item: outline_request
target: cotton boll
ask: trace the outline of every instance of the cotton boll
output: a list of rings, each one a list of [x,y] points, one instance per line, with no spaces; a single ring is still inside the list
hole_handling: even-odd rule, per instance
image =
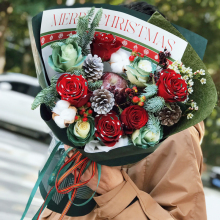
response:
[[[68,108],[70,105],[71,104],[67,101],[63,100],[59,100],[56,104],[55,108],[56,106],[60,111],[61,113],[64,109],[68,109]]]
[[[116,63],[122,60],[121,56],[116,52],[117,53],[113,53],[111,56],[110,63]]]
[[[112,72],[117,73],[122,73],[123,71],[123,66],[124,66],[123,62],[119,62],[121,63],[113,63],[111,64]]]
[[[74,118],[75,120],[76,112],[74,109],[69,109],[71,108],[67,109],[66,109],[61,112],[60,116],[63,120],[72,121]]]
[[[119,55],[121,58],[121,60],[126,61],[124,60],[129,60],[129,55],[123,50],[121,49],[116,52],[118,56]]]
[[[126,65],[130,65],[130,61],[128,60],[123,60],[124,67],[126,67]]]
[[[54,107],[52,111],[53,112],[59,115],[60,115],[61,112],[59,108],[58,107]]]
[[[126,65],[130,65],[129,56],[126,51],[125,51],[121,49],[120,49],[115,53],[113,53],[110,60],[111,66],[112,71],[116,73],[121,73],[126,69]]]
[[[59,126],[61,128],[65,128],[64,119],[59,116],[55,116],[54,119],[54,120],[58,127]]]

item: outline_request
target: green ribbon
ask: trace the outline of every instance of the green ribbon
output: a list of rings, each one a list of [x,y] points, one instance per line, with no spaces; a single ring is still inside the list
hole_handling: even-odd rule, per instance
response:
[[[52,198],[56,191],[56,190],[55,186],[51,191],[46,200],[45,201],[38,210],[37,212],[32,219],[33,220],[37,220],[38,217],[41,210],[41,214],[45,208],[48,204]]]
[[[48,184],[51,186],[54,186],[55,185],[56,177],[61,166],[63,165],[64,161],[68,154],[73,148],[74,147],[69,147],[71,148],[67,148],[69,149],[65,151],[57,164],[50,176],[48,180]]]
[[[27,203],[23,214],[21,218],[21,220],[23,220],[26,215],[29,208],[39,186],[44,176],[44,175],[52,160],[57,151],[58,147],[62,144],[61,143],[60,141],[54,148],[48,159],[45,164],[42,170],[39,174],[39,176],[31,193]],[[59,161],[55,167],[48,180],[48,184],[51,186],[55,186],[55,184],[56,178],[60,168],[63,164],[67,155],[73,148],[71,147],[66,151],[65,151]],[[39,209],[32,219],[33,220],[37,220],[38,217],[41,211],[42,213],[43,211],[50,201],[55,193],[56,193],[56,188],[54,187],[49,194],[45,201]],[[100,182],[101,176],[101,165],[97,163],[98,177],[98,181],[96,190],[97,190],[98,187]],[[75,162],[70,162],[67,166],[63,168],[59,175],[60,176],[64,174]],[[91,201],[94,196],[96,192],[96,191],[95,191],[89,199],[83,203],[79,204],[71,203],[76,206],[81,206],[85,205]],[[89,161],[83,173],[87,170],[91,163],[91,161]],[[68,196],[71,201],[71,196],[72,192],[71,191],[68,195]]]
[[[70,147],[67,151],[64,152],[61,158],[51,174],[48,180],[48,184],[51,186],[55,186],[55,183],[57,174],[65,159],[65,158],[69,152],[70,151],[74,148]],[[37,212],[32,219],[33,220],[37,220],[38,217],[40,212],[42,213],[52,198],[53,196],[56,192],[56,188],[54,187],[51,191],[50,193],[43,204],[41,206]],[[67,166],[62,169],[59,175],[59,177],[63,175],[73,164],[73,162],[72,162],[67,165]]]
[[[39,176],[31,193],[27,203],[25,209],[21,218],[21,220],[23,220],[27,213],[27,212],[29,209],[32,201],[41,182],[43,178],[45,173],[49,166],[53,158],[56,153],[58,148],[61,144],[61,142],[58,142],[56,146],[54,148],[48,159],[45,164],[43,168],[39,174]]]

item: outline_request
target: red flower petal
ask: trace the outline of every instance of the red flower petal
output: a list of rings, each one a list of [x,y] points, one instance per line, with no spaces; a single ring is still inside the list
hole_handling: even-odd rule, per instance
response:
[[[187,97],[187,85],[185,81],[185,80],[182,79],[181,75],[176,73],[174,70],[166,69],[162,71],[159,79],[157,83],[158,89],[158,94],[156,95],[163,97],[166,102],[178,102],[184,101]]]
[[[122,42],[118,40],[113,35],[109,34],[102,33],[96,36],[95,37],[91,45],[90,44],[92,56],[97,55],[102,58],[103,61],[107,61],[110,60],[112,54],[119,50],[122,46]]]
[[[87,80],[82,77],[81,75],[79,76],[68,74],[64,74],[62,75],[61,75],[57,82],[57,83],[56,87],[57,91],[61,97],[62,100],[64,100],[68,101],[73,105],[76,107],[80,107],[86,104],[91,96],[91,92],[88,89],[88,84]]]
[[[118,117],[114,111],[111,111],[111,112],[105,115],[100,115],[95,118],[95,125],[96,129],[95,136],[107,146],[112,147],[110,146],[114,146],[121,137],[123,133],[121,127],[121,123]]]
[[[130,134],[133,133],[134,130],[139,129],[144,126],[145,126],[148,120],[148,115],[145,109],[137,105],[132,105],[134,106],[130,106],[123,111],[120,117],[121,117],[122,124],[123,122],[125,126],[125,132],[126,134]]]

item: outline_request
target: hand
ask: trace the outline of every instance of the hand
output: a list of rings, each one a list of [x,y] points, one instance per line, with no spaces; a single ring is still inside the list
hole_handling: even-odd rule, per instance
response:
[[[101,177],[100,182],[98,188],[97,189],[98,178],[98,172],[96,172],[94,176],[86,185],[94,191],[95,191],[95,189],[98,194],[104,194],[110,191],[119,185],[124,181],[122,174],[119,168],[117,167],[110,167],[102,165],[101,170]],[[82,182],[87,180],[91,178],[92,173],[92,169],[91,164],[86,171],[84,173],[81,178],[81,180]],[[69,153],[69,157],[71,157],[73,153],[71,150]],[[68,145],[64,145],[66,151],[69,147]]]

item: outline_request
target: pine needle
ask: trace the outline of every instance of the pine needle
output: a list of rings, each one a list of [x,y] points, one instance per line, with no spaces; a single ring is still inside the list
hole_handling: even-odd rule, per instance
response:
[[[51,85],[48,87],[47,87],[44,89],[39,93],[38,94],[34,100],[34,101],[31,108],[33,110],[37,108],[40,105],[44,103],[45,104],[51,108],[55,107],[55,103],[58,96],[57,90],[56,89],[56,85],[58,78],[58,76],[54,76],[51,81]]]
[[[103,83],[103,81],[101,80],[99,80],[95,82],[88,81],[88,84],[89,90],[93,91],[97,89],[100,89]]]

